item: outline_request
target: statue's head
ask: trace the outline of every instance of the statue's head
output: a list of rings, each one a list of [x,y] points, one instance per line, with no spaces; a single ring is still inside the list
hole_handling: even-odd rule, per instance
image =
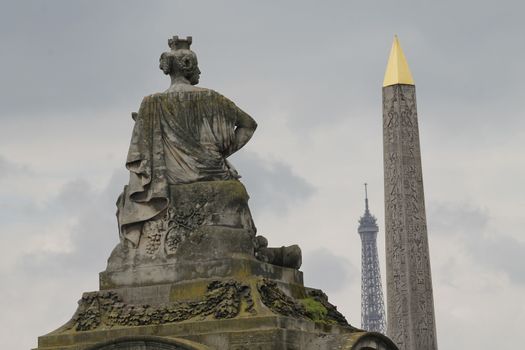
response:
[[[177,36],[175,36],[167,41],[171,49],[170,51],[161,54],[159,67],[166,75],[170,75],[173,78],[181,77],[187,79],[193,86],[199,83],[200,71],[198,67],[197,55],[189,49],[192,42],[192,37],[188,37],[185,39],[181,39]]]

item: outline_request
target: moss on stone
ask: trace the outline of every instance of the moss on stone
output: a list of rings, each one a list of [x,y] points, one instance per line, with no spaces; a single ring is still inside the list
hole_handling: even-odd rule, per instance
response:
[[[224,196],[225,202],[232,206],[247,205],[248,199],[249,201],[249,196],[244,186],[240,181],[236,180],[228,180],[224,182],[224,186],[221,190],[220,196]]]
[[[311,319],[316,322],[331,323],[331,320],[327,319],[328,310],[323,306],[323,304],[313,298],[297,299],[304,307],[306,312],[307,317]]]

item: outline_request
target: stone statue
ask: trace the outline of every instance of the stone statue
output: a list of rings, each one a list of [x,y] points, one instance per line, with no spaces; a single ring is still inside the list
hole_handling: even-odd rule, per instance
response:
[[[147,96],[143,99],[138,113],[132,113],[135,124],[126,163],[130,178],[117,202],[117,215],[121,242],[114,251],[108,262],[108,271],[132,267],[213,258],[222,259],[237,253],[249,255],[256,259],[273,264],[295,268],[299,268],[301,264],[301,253],[298,246],[275,248],[259,245],[263,236],[255,237],[256,231],[248,206],[248,194],[239,179],[239,174],[227,158],[245,145],[251,138],[257,126],[254,120],[231,101],[215,91],[195,86],[199,82],[200,72],[196,55],[190,48],[192,37],[182,39],[176,36],[168,41],[171,50],[161,54],[159,68],[171,78],[171,85],[166,91]]]
[[[171,86],[164,92],[151,95],[144,98],[137,116],[126,164],[130,172],[130,181],[118,201],[118,220],[122,238],[134,246],[138,246],[144,222],[155,217],[170,205],[169,186],[202,181],[225,180],[235,179],[239,177],[236,171],[226,158],[244,146],[252,136],[257,126],[256,122],[232,102],[215,91],[194,86],[199,82],[200,71],[195,53],[190,50],[191,36],[185,40],[175,37],[169,40],[170,51],[163,53],[160,58],[160,69],[171,78]]]

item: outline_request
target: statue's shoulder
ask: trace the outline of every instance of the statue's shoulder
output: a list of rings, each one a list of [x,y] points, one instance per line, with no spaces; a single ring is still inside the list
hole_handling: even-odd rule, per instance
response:
[[[204,88],[195,89],[177,90],[169,89],[163,92],[154,93],[146,96],[143,98],[140,109],[145,112],[155,110],[158,103],[165,104],[177,104],[192,101],[192,103],[201,103],[209,106],[213,106],[214,109],[220,109],[227,112],[226,114],[231,116],[244,113],[232,101],[215,90]]]
[[[213,98],[224,99],[228,99],[222,95],[214,90],[206,88],[199,88],[192,86],[191,89],[169,89],[165,91],[151,94],[144,97],[143,101],[155,100],[162,99],[190,100],[206,99]]]

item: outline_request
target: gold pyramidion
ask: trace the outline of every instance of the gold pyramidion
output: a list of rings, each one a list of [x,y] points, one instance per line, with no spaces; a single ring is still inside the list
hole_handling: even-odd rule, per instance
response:
[[[398,84],[415,85],[414,81],[407,62],[403,52],[399,43],[399,40],[396,34],[393,42],[384,78],[383,87]]]

